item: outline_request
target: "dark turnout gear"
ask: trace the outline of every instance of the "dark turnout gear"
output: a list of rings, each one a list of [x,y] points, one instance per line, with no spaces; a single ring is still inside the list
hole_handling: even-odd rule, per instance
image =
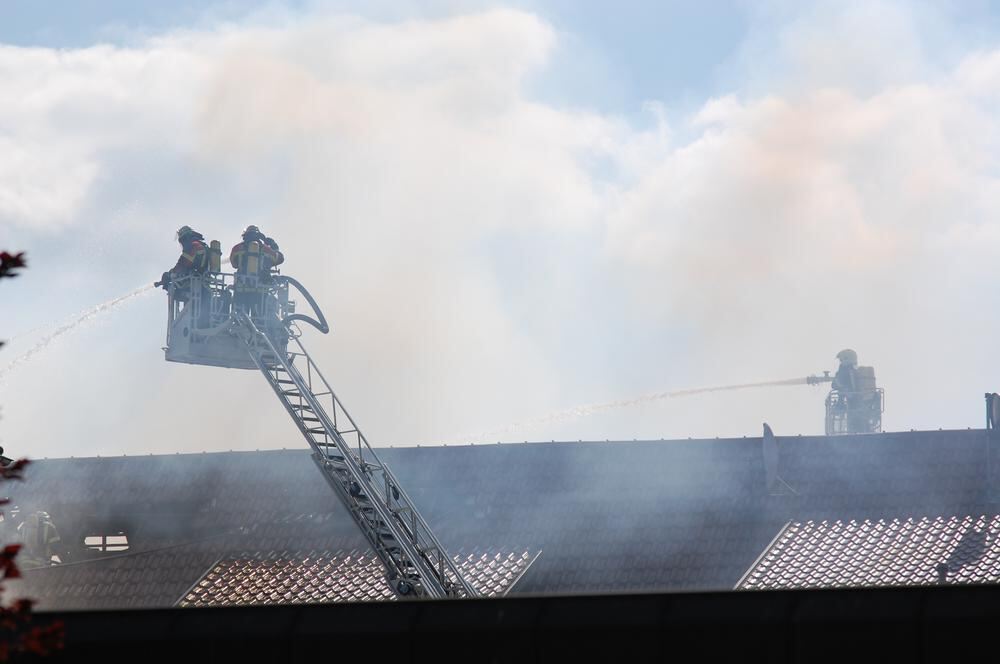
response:
[[[199,274],[208,270],[210,254],[208,246],[200,239],[191,238],[187,241],[182,243],[182,253],[173,269],[170,271],[176,276],[181,276],[192,272]]]
[[[154,284],[168,290],[176,301],[184,303],[186,308],[195,299],[201,300],[195,312],[197,316],[196,327],[205,327],[210,323],[211,293],[209,286],[199,276],[219,268],[212,266],[219,263],[219,249],[217,241],[213,241],[210,247],[205,241],[204,236],[188,226],[183,226],[176,232],[176,238],[181,245],[182,252],[173,268],[161,276],[161,280]]]
[[[161,280],[155,284],[167,289],[171,281],[189,274],[201,274],[208,270],[210,265],[211,252],[204,241],[204,236],[187,226],[183,226],[177,232],[176,237],[182,248],[182,252],[174,267],[161,275]]]
[[[274,240],[265,236],[258,227],[251,225],[246,228],[242,235],[242,241],[233,247],[230,254],[230,261],[236,273],[234,288],[235,304],[255,316],[275,308],[275,304],[267,294],[269,286],[273,283],[272,274],[273,269],[284,262],[284,257]]]
[[[848,365],[841,364],[836,373],[832,384],[832,388],[841,392],[856,392],[855,367]]]
[[[19,560],[31,567],[46,566],[52,564],[52,557],[59,553],[61,539],[48,514],[43,511],[30,513],[18,527],[19,538],[23,544],[23,549],[19,556]]]
[[[837,359],[841,361],[833,381],[832,388],[842,392],[855,392],[857,389],[856,373],[858,360],[856,352],[850,349],[841,350],[837,355]]]
[[[883,410],[883,391],[877,386],[874,369],[870,366],[858,366],[858,355],[853,349],[843,349],[836,356],[840,363],[832,382],[831,389],[826,402],[826,435],[865,433],[881,432],[881,418]]]
[[[269,273],[276,267],[284,262],[284,257],[276,241],[269,237],[264,239],[264,245],[273,251],[273,254],[266,254],[264,258],[264,263],[263,268]]]

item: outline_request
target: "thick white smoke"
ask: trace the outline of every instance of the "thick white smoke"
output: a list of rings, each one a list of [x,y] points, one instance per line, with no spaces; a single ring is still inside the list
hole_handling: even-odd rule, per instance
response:
[[[907,18],[909,10],[891,3],[870,11],[855,5],[802,14],[773,30],[781,37],[765,49],[755,34],[730,69],[738,75],[754,57],[759,70],[689,115],[654,105],[644,128],[605,113],[546,105],[526,91],[560,46],[555,29],[528,12],[500,10],[439,20],[386,23],[307,14],[270,28],[235,25],[160,35],[134,46],[67,50],[0,48],[0,141],[0,227],[35,260],[22,281],[3,285],[3,296],[16,292],[26,326],[63,317],[155,278],[176,259],[173,230],[187,223],[228,245],[252,222],[280,241],[290,273],[312,289],[334,324],[333,336],[306,341],[375,443],[430,443],[456,431],[494,430],[568,407],[699,385],[737,383],[832,369],[836,351],[852,345],[887,388],[888,428],[976,425],[982,391],[995,389],[989,356],[998,316],[988,304],[1000,239],[993,213],[998,196],[996,92],[1000,81],[1000,51],[988,49],[937,63],[925,52],[923,20],[892,20],[891,40],[878,28],[879,11]],[[65,339],[12,374],[0,392],[4,445],[37,455],[300,446],[295,433],[257,376],[215,369],[168,365],[161,360],[163,304],[151,297],[115,312],[106,324]],[[615,438],[751,434],[767,419],[779,434],[821,430],[821,392],[792,386],[783,390],[704,395],[522,430],[519,437]],[[849,34],[862,41],[847,62],[834,57]]]

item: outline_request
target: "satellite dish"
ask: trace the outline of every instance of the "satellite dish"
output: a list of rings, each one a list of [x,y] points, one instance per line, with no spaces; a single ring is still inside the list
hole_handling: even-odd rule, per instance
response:
[[[772,430],[768,424],[764,422],[763,427],[763,435],[762,448],[767,490],[771,491],[776,487],[779,481],[778,473],[779,451],[775,437]]]

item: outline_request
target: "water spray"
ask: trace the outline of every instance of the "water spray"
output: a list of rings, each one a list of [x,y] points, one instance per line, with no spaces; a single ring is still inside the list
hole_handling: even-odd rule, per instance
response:
[[[600,412],[642,405],[662,400],[707,393],[756,388],[801,385],[814,385],[834,380],[827,371],[823,376],[812,375],[805,377],[780,380],[698,388],[693,388],[653,393],[632,398],[579,406],[552,412],[543,416],[510,424],[504,427],[480,433],[476,435],[463,437],[463,439],[481,439],[511,433],[516,430],[589,416]]]
[[[67,321],[61,324],[43,337],[34,345],[9,363],[0,370],[0,379],[2,379],[12,370],[46,349],[51,343],[60,337],[75,331],[78,327],[100,315],[113,310],[132,299],[152,291],[154,287],[153,285],[145,285],[132,291],[92,307],[76,315]]]
[[[11,370],[28,361],[33,357],[44,350],[56,339],[74,331],[83,324],[102,314],[112,311],[128,301],[152,291],[160,283],[144,285],[127,293],[92,307],[74,316],[57,327],[41,339],[33,346],[0,369],[0,379],[4,378]],[[17,336],[7,341],[28,336],[48,326],[42,326]],[[229,264],[229,257],[222,258],[222,264]]]

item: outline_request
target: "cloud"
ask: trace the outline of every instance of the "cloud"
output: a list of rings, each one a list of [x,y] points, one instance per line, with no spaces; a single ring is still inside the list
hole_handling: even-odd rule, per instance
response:
[[[176,45],[165,47],[152,44],[145,48],[120,48],[104,46],[67,50],[0,46],[0,87],[4,92],[4,107],[0,113],[0,142],[5,156],[0,161],[0,222],[54,231],[71,225],[102,177],[108,177],[107,158],[111,150],[162,150],[165,136],[184,137],[186,108],[196,87],[200,56]]]
[[[519,98],[519,80],[544,60],[552,34],[535,16],[501,11],[441,21],[378,25],[352,19],[302,21],[280,27],[158,37],[146,49],[94,48],[56,59],[50,115],[60,107],[104,108],[104,113],[82,118],[76,127],[44,122],[39,130],[54,146],[80,133],[82,160],[93,160],[104,176],[60,215],[25,215],[11,220],[42,229],[60,223],[76,238],[128,229],[123,240],[107,238],[101,251],[138,253],[151,276],[166,267],[147,262],[174,252],[167,239],[174,224],[191,219],[210,236],[232,241],[246,222],[255,221],[281,241],[293,273],[312,288],[333,318],[337,336],[312,344],[323,365],[336,367],[348,402],[360,404],[369,433],[378,441],[418,442],[500,406],[526,408],[534,396],[515,389],[520,380],[553,390],[551,366],[500,305],[497,279],[475,252],[489,231],[510,226],[570,228],[593,222],[595,204],[589,178],[570,153],[588,151],[602,136],[604,120],[583,113],[565,117]],[[223,446],[276,446],[288,425],[239,424],[247,438],[234,440],[224,422],[249,412],[265,412],[270,400],[262,385],[217,371],[181,377],[176,367],[155,366],[144,360],[129,367],[110,361],[123,375],[105,385],[109,402],[125,405],[86,434],[102,441],[96,449],[158,449]],[[158,171],[154,190],[172,190],[196,168],[218,185],[220,218],[210,219],[195,195],[183,203],[143,197],[113,222],[100,214],[134,172]],[[220,413],[221,403],[188,398],[192,380],[241,404],[235,413]],[[206,424],[203,438],[180,441],[169,432],[179,414]],[[9,402],[8,432],[16,438],[37,407]],[[161,333],[155,314],[141,334],[127,340],[151,348]],[[81,376],[108,375],[84,356],[69,359]],[[238,198],[254,195],[268,205],[248,213]],[[165,223],[154,214],[156,204],[166,205],[175,221]],[[72,438],[79,425],[75,420],[53,437]],[[143,431],[141,444],[123,439],[133,431]],[[80,66],[85,86],[71,84]],[[35,380],[19,368],[21,386]],[[88,216],[94,223],[72,228]],[[59,159],[45,162],[57,172]]]
[[[831,367],[837,350],[853,345],[887,388],[889,428],[978,423],[978,393],[993,388],[982,358],[998,318],[987,305],[997,253],[996,82],[1000,72],[996,50],[974,51],[943,67],[923,51],[924,20],[886,3],[799,14],[779,25],[768,71],[683,115],[652,101],[644,128],[609,113],[543,104],[527,91],[561,46],[553,28],[529,12],[501,10],[434,20],[375,22],[356,17],[293,15],[270,27],[238,24],[163,34],[129,47],[98,46],[74,50],[0,48],[0,91],[16,102],[0,110],[0,189],[0,223],[35,241],[61,266],[38,276],[41,285],[81,273],[88,287],[57,294],[74,311],[153,279],[173,260],[172,229],[187,222],[229,245],[247,222],[260,225],[283,245],[289,273],[303,280],[327,311],[335,332],[306,342],[374,442],[410,444],[495,428],[582,403],[628,398],[636,393],[796,377]],[[25,366],[10,374],[3,421],[6,441],[32,440],[36,420],[55,402],[66,415],[52,425],[50,454],[67,454],[81,435],[92,452],[298,446],[299,442],[259,379],[249,374],[164,364],[157,353],[162,313],[154,299],[144,300],[34,362],[42,375],[67,367],[56,386]],[[821,395],[804,387],[778,392],[718,394],[538,428],[525,436],[583,438],[756,434],[764,418],[781,434],[821,428]],[[866,47],[843,63],[835,57],[840,43],[861,29]],[[900,16],[882,46],[877,25],[884,16]],[[52,300],[32,314],[52,316]]]
[[[630,277],[637,305],[661,321],[681,320],[697,339],[689,348],[702,366],[724,366],[721,376],[779,375],[801,370],[822,350],[854,345],[877,368],[890,396],[889,426],[957,426],[978,421],[978,394],[991,380],[980,368],[982,353],[991,344],[984,313],[973,302],[986,300],[994,272],[982,253],[993,255],[997,184],[993,54],[972,53],[943,75],[931,66],[875,85],[856,77],[818,76],[812,86],[798,79],[789,94],[735,95],[710,100],[688,120],[695,139],[670,151],[630,189],[609,218],[607,248]],[[784,54],[791,66],[822,70],[812,62],[822,44],[804,38],[827,26],[832,43],[853,33],[830,21],[795,25],[785,29]],[[871,62],[891,69],[896,55],[889,39]],[[735,402],[727,415],[749,426],[752,414]],[[910,63],[918,61],[911,48],[900,57]],[[835,57],[832,45],[820,59]]]

